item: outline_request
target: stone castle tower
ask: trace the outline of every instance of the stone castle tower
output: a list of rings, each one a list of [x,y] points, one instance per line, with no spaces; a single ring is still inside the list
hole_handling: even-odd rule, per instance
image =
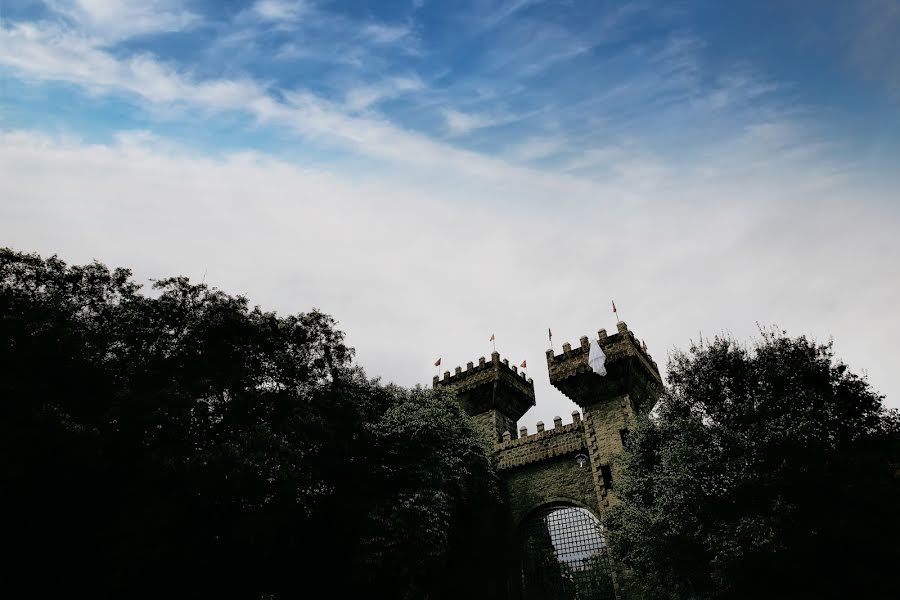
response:
[[[637,587],[628,574],[608,552],[601,527],[608,509],[615,500],[617,458],[623,452],[636,416],[652,409],[663,384],[656,364],[621,320],[614,335],[601,329],[596,340],[606,356],[606,376],[595,373],[588,364],[590,339],[582,336],[578,347],[565,343],[561,354],[546,353],[550,382],[583,410],[573,412],[571,424],[556,416],[552,429],[538,421],[535,434],[516,423],[535,404],[534,383],[494,352],[489,362],[485,358],[433,379],[433,386],[453,389],[462,408],[493,441],[506,506],[501,554],[504,563],[498,574],[497,589],[499,598],[517,599],[558,598],[638,598]]]

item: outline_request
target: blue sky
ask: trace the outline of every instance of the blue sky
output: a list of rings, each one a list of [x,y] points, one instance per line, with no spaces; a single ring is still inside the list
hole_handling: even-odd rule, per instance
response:
[[[513,361],[529,358],[539,395],[534,421],[573,408],[548,387],[542,361],[547,325],[572,339],[614,324],[606,308],[612,296],[664,365],[666,353],[700,335],[725,331],[747,338],[761,321],[824,339],[833,334],[838,352],[896,404],[900,381],[890,358],[900,332],[899,301],[900,4],[897,0],[720,2],[568,1],[405,2],[97,0],[29,2],[4,0],[0,30],[1,233],[4,243],[66,258],[132,265],[144,279],[178,272],[206,279],[278,310],[299,311],[317,305],[341,319],[368,370],[404,384],[428,381],[435,354],[456,365],[478,358],[494,330]]]

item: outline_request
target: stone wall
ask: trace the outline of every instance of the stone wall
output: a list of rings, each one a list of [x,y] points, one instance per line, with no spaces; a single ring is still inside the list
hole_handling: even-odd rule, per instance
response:
[[[525,427],[516,428],[517,421],[535,403],[533,382],[494,352],[489,361],[482,357],[476,366],[473,362],[433,380],[434,387],[446,386],[455,390],[460,405],[494,441],[496,463],[507,510],[504,539],[498,541],[498,556],[506,565],[506,597],[516,599],[522,577],[517,562],[519,524],[531,511],[550,503],[569,503],[589,509],[602,522],[611,503],[615,502],[614,486],[618,475],[617,459],[623,451],[624,443],[637,415],[651,409],[662,383],[658,368],[642,342],[620,320],[615,334],[609,335],[601,329],[596,340],[607,356],[605,377],[595,373],[588,364],[590,341],[584,336],[577,347],[563,343],[561,355],[548,350],[546,356],[551,384],[583,408],[584,418],[576,410],[571,423],[564,425],[558,416],[549,430],[539,423],[531,436]],[[629,600],[640,596],[632,589],[629,573],[611,556],[611,572],[616,599]]]
[[[571,502],[587,508],[599,517],[596,505],[596,497],[589,464],[580,466],[574,457],[575,452],[548,458],[519,467],[501,472],[501,480],[507,503],[508,517],[511,525],[516,528],[528,514],[538,507],[554,502]]]
[[[480,429],[486,433],[493,442],[500,441],[504,432],[510,431],[511,437],[516,438],[516,421],[535,404],[533,381],[520,371],[506,359],[501,359],[499,353],[493,352],[489,361],[484,357],[479,358],[477,364],[469,361],[465,368],[456,367],[452,376],[450,371],[445,371],[442,378],[435,376],[433,380],[433,388],[445,387],[453,390],[460,405],[466,414],[473,418]]]
[[[576,412],[576,417],[572,424],[562,425],[561,418],[553,429],[543,429],[543,423],[538,424],[539,431],[527,436],[527,429],[522,428],[518,439],[505,439],[494,446],[498,459],[498,468],[502,470],[543,460],[557,456],[585,450],[585,443],[580,415]]]

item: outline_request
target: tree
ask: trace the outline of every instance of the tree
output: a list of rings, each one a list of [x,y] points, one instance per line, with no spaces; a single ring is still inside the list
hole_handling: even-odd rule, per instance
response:
[[[362,559],[357,570],[365,591],[382,590],[382,597],[417,599],[422,598],[470,598],[489,597],[494,573],[498,495],[496,475],[489,458],[490,451],[487,437],[474,428],[451,394],[445,390],[406,390],[392,386],[384,390],[393,396],[390,406],[368,429],[373,441],[368,459],[372,485],[366,490],[368,511],[360,548]]]
[[[881,397],[834,356],[831,343],[819,344],[775,330],[765,331],[750,349],[726,337],[693,345],[687,353],[676,353],[669,363],[669,385],[651,417],[643,419],[633,433],[623,463],[625,473],[616,490],[621,503],[613,509],[608,523],[613,548],[647,588],[651,598],[877,598],[900,597],[895,567],[899,564],[900,502],[898,447],[900,421],[896,412],[884,409]]]
[[[452,578],[448,570],[393,572],[390,581],[371,573],[406,556],[428,557],[430,565],[471,568],[472,582],[481,574],[461,548],[468,543],[488,545],[473,506],[491,507],[496,500],[496,479],[479,436],[450,396],[420,389],[411,391],[379,384],[352,363],[353,353],[332,318],[318,311],[284,317],[249,306],[247,300],[178,277],[155,282],[153,294],[145,296],[126,269],[109,270],[100,263],[70,267],[61,261],[0,248],[0,485],[7,507],[0,519],[3,552],[0,582],[16,597],[78,594],[96,598],[186,596],[248,598],[296,597],[323,584],[338,595],[362,589],[378,594],[380,585],[393,584],[392,596],[443,597]]]

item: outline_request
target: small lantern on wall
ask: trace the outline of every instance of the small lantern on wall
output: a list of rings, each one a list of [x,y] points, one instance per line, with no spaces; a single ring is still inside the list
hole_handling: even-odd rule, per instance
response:
[[[583,468],[589,458],[586,455],[582,454],[578,454],[575,458],[575,459],[578,464],[579,468]]]

